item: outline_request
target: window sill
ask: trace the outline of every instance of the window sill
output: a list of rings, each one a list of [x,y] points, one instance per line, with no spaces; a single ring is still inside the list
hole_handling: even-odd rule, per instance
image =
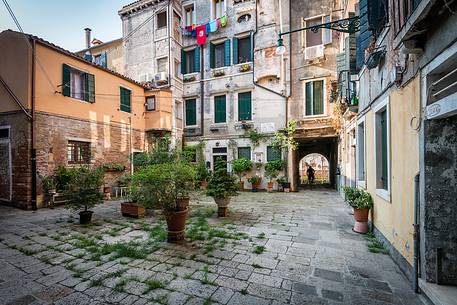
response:
[[[390,191],[383,189],[376,189],[376,195],[381,198],[390,203],[391,203]]]
[[[194,129],[200,127],[197,125],[187,125],[183,127],[186,129]]]
[[[126,111],[119,109],[118,110],[118,111],[124,113],[128,114],[132,114],[132,112],[130,111]]]
[[[303,119],[310,119],[321,118],[328,117],[328,115],[326,114],[319,114],[317,115],[305,115],[304,114]]]

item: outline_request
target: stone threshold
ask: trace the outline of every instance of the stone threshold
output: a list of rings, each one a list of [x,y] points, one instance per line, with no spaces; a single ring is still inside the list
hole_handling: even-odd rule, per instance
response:
[[[439,285],[432,283],[427,282],[419,278],[419,286],[421,290],[429,299],[434,305],[455,305],[457,298],[457,286]]]

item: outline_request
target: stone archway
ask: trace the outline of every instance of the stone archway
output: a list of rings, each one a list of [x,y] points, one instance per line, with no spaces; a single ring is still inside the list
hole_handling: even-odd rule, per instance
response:
[[[311,153],[302,158],[299,162],[299,184],[301,185],[312,184],[308,179],[307,172],[309,168],[314,169],[315,180],[314,180],[313,184],[329,184],[330,182],[329,162],[326,157],[318,153]]]

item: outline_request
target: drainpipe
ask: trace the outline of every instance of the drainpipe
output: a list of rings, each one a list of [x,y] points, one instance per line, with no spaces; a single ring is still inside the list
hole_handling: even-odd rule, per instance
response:
[[[129,116],[129,122],[130,142],[130,173],[132,176],[134,171],[133,164],[133,141],[132,124],[132,118],[133,117]]]
[[[31,127],[30,134],[31,132],[31,202],[32,210],[37,210],[37,204],[36,200],[37,196],[36,180],[37,172],[36,157],[35,136],[34,132],[35,128],[35,80],[36,68],[35,64],[36,58],[36,42],[37,41],[33,40],[32,47],[32,64],[31,89],[32,97],[31,101],[32,115],[30,127]]]
[[[203,136],[204,134],[204,66],[205,68],[204,61],[204,45],[201,45],[200,50],[201,48],[200,65],[200,127],[200,131],[199,136]]]
[[[419,224],[420,220],[419,215],[420,211],[419,206],[419,189],[420,175],[421,174],[417,173],[414,178],[414,217],[413,232],[414,248],[413,274],[414,277],[413,288],[416,293],[419,293],[419,289],[418,280],[419,276],[420,246],[420,237],[419,232],[420,234]]]

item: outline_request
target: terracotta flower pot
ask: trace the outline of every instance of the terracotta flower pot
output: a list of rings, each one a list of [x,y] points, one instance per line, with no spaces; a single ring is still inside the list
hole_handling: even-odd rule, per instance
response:
[[[230,202],[230,197],[226,197],[228,198],[214,198],[215,201],[218,206],[218,217],[226,217],[228,213],[228,206]]]
[[[123,216],[139,218],[144,216],[146,211],[145,207],[142,206],[136,203],[128,202],[124,202],[122,203],[121,204],[121,212]]]
[[[190,199],[190,197],[179,197],[181,198],[177,198],[176,205],[176,211],[182,211],[187,209],[189,205]]]
[[[201,182],[200,180],[200,190],[205,190],[207,185],[207,184],[206,180],[202,180]]]
[[[354,208],[354,217],[355,221],[353,229],[354,233],[355,232],[364,234],[368,232],[368,217],[369,209],[366,208],[362,209],[358,209]]]
[[[174,242],[179,241],[184,239],[185,229],[186,220],[188,212],[188,207],[184,210],[175,212],[176,211],[169,211],[165,212],[165,214],[168,230],[168,239],[167,237],[168,242]]]
[[[80,213],[79,211],[80,220],[80,224],[89,224],[91,222],[93,211],[81,211]]]
[[[252,183],[252,191],[255,192],[259,189],[260,183],[261,182],[256,182],[258,183]]]
[[[272,192],[273,191],[273,187],[274,183],[272,182],[268,182],[267,186],[268,190],[268,192]]]

